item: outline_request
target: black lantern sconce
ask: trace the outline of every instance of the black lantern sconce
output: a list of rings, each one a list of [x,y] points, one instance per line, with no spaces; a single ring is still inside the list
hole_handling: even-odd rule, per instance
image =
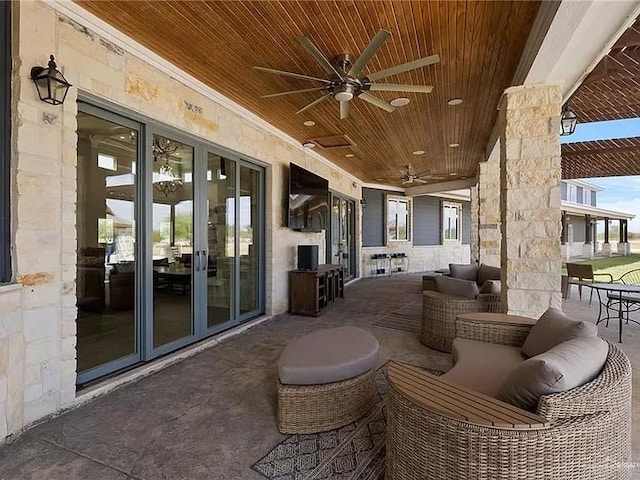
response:
[[[570,109],[567,102],[563,108],[561,119],[561,136],[567,136],[573,134],[575,130],[577,123],[577,117],[575,113]]]
[[[48,63],[48,68],[36,66],[31,69],[31,77],[36,86],[40,100],[53,105],[62,105],[69,89],[72,85],[68,82],[63,75],[57,68],[52,54]]]

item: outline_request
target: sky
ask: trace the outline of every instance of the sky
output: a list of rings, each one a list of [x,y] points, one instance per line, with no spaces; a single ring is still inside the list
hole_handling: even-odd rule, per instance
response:
[[[630,176],[626,177],[612,177],[583,179],[606,189],[597,193],[597,207],[635,214],[635,218],[629,222],[629,232],[640,232],[640,176]],[[578,124],[573,135],[561,137],[561,143],[571,143],[584,141],[636,137],[640,136],[640,118]]]

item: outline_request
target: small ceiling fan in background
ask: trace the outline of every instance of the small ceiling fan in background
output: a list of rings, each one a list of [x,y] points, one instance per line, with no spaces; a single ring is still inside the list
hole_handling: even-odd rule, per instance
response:
[[[400,177],[396,177],[376,178],[376,181],[393,180],[400,180],[404,186],[405,185],[416,183],[424,184],[429,182],[426,180],[441,180],[446,177],[438,175],[432,173],[428,170],[418,173],[413,173],[410,165],[405,165],[406,170],[405,174]]]
[[[429,93],[433,90],[433,86],[379,83],[374,83],[378,80],[440,62],[439,55],[433,55],[402,64],[361,77],[362,70],[372,57],[377,53],[391,33],[385,30],[380,29],[356,61],[352,63],[348,55],[344,54],[331,63],[307,37],[299,37],[298,41],[315,59],[327,74],[327,78],[320,78],[297,73],[256,66],[254,68],[263,72],[305,80],[324,83],[324,86],[264,95],[260,98],[267,98],[306,92],[324,91],[323,96],[310,103],[295,113],[301,113],[332,97],[340,103],[340,118],[345,120],[349,115],[349,102],[355,98],[359,98],[379,108],[391,112],[396,109],[390,103],[368,92],[375,91]]]

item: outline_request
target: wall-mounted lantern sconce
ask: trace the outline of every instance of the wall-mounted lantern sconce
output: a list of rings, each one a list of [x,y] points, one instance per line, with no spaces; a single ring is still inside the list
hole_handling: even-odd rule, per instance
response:
[[[363,197],[360,201],[361,206],[363,209],[366,208],[366,201]]]
[[[564,107],[562,112],[561,119],[561,136],[567,136],[573,134],[575,130],[577,123],[577,116],[569,107],[567,102]]]
[[[31,77],[36,86],[40,100],[53,105],[62,105],[69,89],[72,85],[68,82],[63,75],[57,68],[52,54],[48,63],[48,68],[36,66],[31,69]]]

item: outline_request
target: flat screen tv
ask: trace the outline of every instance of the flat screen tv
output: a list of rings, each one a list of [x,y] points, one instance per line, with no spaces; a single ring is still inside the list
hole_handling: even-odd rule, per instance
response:
[[[328,180],[321,177],[305,169],[291,163],[289,171],[289,207],[288,226],[293,229],[303,231],[314,231],[319,232],[326,228],[328,217]]]

